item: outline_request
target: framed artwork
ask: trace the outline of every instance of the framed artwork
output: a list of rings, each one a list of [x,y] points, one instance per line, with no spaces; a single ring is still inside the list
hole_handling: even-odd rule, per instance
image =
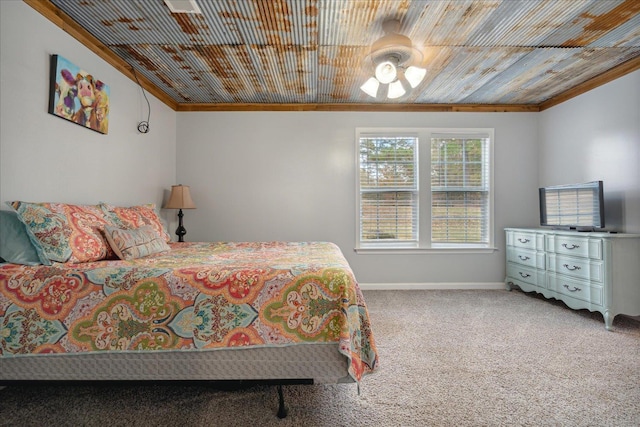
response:
[[[109,86],[95,76],[85,71],[60,55],[51,55],[50,76],[49,113],[103,134],[108,134],[109,114],[109,101],[110,91]]]

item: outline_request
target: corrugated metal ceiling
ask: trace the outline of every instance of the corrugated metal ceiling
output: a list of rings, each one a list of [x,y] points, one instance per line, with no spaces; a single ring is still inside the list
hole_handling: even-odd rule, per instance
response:
[[[621,64],[640,59],[640,0],[196,0],[203,14],[172,14],[162,0],[49,0],[54,5],[129,64],[179,106],[230,104],[356,104],[375,103],[412,104],[502,104],[539,105]],[[381,23],[390,17],[401,21],[400,33],[408,36],[423,55],[427,76],[415,90],[398,100],[375,100],[358,89],[372,73],[363,61],[373,42],[384,35]]]

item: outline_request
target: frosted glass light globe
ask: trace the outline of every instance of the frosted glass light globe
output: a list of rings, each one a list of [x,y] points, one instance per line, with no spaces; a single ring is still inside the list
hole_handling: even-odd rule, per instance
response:
[[[405,72],[405,77],[411,86],[413,88],[417,87],[424,78],[426,74],[426,69],[421,68],[413,66],[409,66]]]
[[[395,65],[389,61],[384,61],[377,66],[375,70],[375,75],[378,81],[383,84],[388,84],[392,82],[396,79],[397,73]]]
[[[390,99],[394,99],[403,96],[406,92],[401,82],[399,81],[395,81],[389,85],[387,97]]]
[[[377,95],[378,89],[380,85],[379,81],[375,78],[371,77],[360,87],[362,91],[363,91],[372,97],[376,97]]]

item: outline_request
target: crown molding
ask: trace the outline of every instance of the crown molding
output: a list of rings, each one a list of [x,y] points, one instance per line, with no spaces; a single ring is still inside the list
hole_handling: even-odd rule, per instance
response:
[[[539,112],[539,107],[535,105],[486,104],[426,104],[414,103],[408,104],[396,103],[392,104],[374,103],[312,103],[298,104],[294,103],[278,104],[238,103],[185,103],[178,104],[177,111],[184,112],[243,111],[311,111],[370,112]]]

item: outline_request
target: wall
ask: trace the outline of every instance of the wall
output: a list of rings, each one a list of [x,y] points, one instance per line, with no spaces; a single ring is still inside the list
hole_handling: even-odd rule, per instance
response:
[[[177,181],[190,186],[198,209],[185,212],[186,240],[328,240],[338,244],[352,266],[359,281],[365,283],[496,283],[504,280],[504,251],[478,254],[375,255],[354,253],[356,196],[355,181],[355,127],[495,127],[495,227],[497,248],[504,249],[503,228],[507,226],[536,226],[538,219],[537,196],[537,113],[365,113],[325,112],[255,112],[195,113],[178,113],[177,125],[178,141]]]
[[[147,117],[147,105],[138,86],[23,2],[3,0],[0,4],[0,201],[2,209],[7,209],[5,202],[13,200],[38,201],[51,201],[92,204],[101,201],[125,205],[153,202],[161,204],[165,192],[175,183],[176,121],[175,112],[148,94],[151,105],[150,134],[139,134],[136,123]],[[60,54],[111,85],[109,135],[103,135],[47,113],[49,84],[50,54]]]
[[[539,142],[539,186],[603,180],[605,196],[605,228],[621,232],[640,233],[640,70],[616,80],[540,113]]]

